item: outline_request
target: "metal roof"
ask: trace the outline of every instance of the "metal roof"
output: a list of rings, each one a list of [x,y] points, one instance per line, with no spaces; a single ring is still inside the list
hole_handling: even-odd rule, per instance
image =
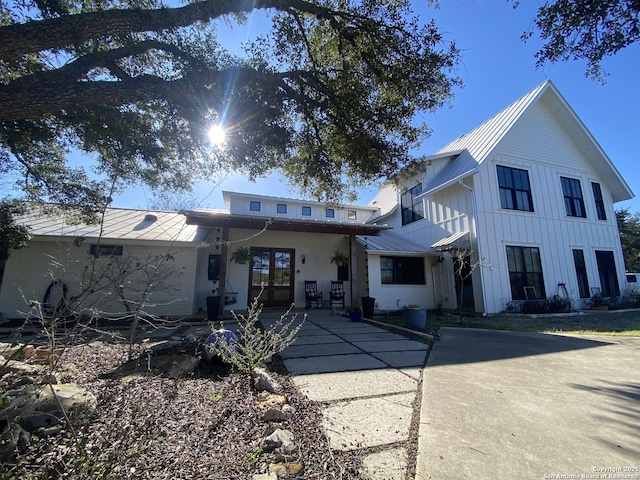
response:
[[[313,233],[322,233],[356,235],[378,235],[381,231],[391,228],[386,225],[379,225],[356,222],[347,222],[332,220],[305,219],[233,214],[227,212],[194,210],[196,211],[185,211],[188,225],[198,225],[204,227],[222,228],[223,227],[253,229],[266,229],[270,231],[291,231]]]
[[[468,231],[464,231],[452,235],[438,241],[431,245],[431,248],[437,251],[446,251],[458,249],[470,249],[470,240]]]
[[[441,154],[454,151],[467,150],[477,163],[482,163],[491,153],[505,136],[508,131],[513,127],[522,116],[525,111],[530,107],[544,90],[551,84],[548,80],[538,86],[486,121],[471,131],[457,138],[441,149],[436,154]]]
[[[30,233],[34,236],[102,238],[106,239],[160,242],[203,242],[207,232],[193,225],[187,225],[185,216],[176,212],[110,208],[106,210],[101,235],[101,225],[97,224],[73,223],[72,216],[63,212],[56,214],[44,214],[40,209],[33,209],[27,214],[18,219],[19,223],[29,227]]]
[[[380,235],[374,237],[362,236],[357,236],[355,241],[369,253],[392,254],[400,255],[417,254],[421,255],[429,253],[433,253],[429,249],[422,245],[407,239],[396,233],[387,230],[380,232]]]
[[[610,159],[574,111],[550,80],[547,80],[483,123],[468,133],[459,137],[444,147],[435,154],[439,155],[466,150],[473,160],[479,164],[489,157],[508,133],[524,116],[531,107],[538,102],[542,102],[564,130],[578,149],[606,184],[611,192],[614,202],[630,199],[635,196]],[[433,180],[430,184],[434,184],[429,190],[437,188]],[[444,180],[450,180],[452,176],[445,176]]]
[[[424,187],[421,193],[418,197],[427,196],[444,189],[452,185],[465,178],[478,173],[478,164],[468,151],[464,151],[459,155],[450,160]]]

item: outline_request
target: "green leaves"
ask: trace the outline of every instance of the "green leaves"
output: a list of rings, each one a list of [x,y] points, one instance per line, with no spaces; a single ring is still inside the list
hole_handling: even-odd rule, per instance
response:
[[[454,45],[444,45],[436,27],[412,17],[409,1],[350,0],[344,1],[265,0],[260,2],[199,0],[182,7],[158,9],[155,0],[129,0],[82,2],[29,3],[30,23],[16,1],[3,9],[0,50],[0,150],[18,169],[33,198],[78,203],[94,200],[77,188],[84,183],[108,199],[111,191],[138,182],[170,190],[188,189],[193,182],[223,171],[238,170],[252,179],[280,170],[303,195],[334,202],[352,198],[354,187],[394,174],[411,159],[411,152],[428,133],[428,128],[414,121],[418,111],[435,110],[447,102],[459,81],[450,75],[459,55]],[[273,19],[273,31],[247,46],[242,59],[228,53],[216,35],[215,24],[231,15],[241,19],[249,12],[267,10],[264,20]],[[73,148],[95,156],[93,166],[103,184],[82,179],[82,170],[67,170],[63,158]],[[223,124],[228,135],[225,147],[211,148],[205,133],[212,121]],[[68,187],[68,195],[51,195]],[[70,182],[55,182],[54,177],[69,178]]]
[[[553,62],[582,59],[587,61],[586,75],[603,82],[605,74],[601,67],[602,60],[635,43],[640,40],[640,5],[637,1],[623,0],[548,0],[539,9],[536,16],[535,23],[544,42],[543,48],[536,53],[537,65],[541,66],[548,61]],[[528,32],[522,37],[529,38],[533,32]]]

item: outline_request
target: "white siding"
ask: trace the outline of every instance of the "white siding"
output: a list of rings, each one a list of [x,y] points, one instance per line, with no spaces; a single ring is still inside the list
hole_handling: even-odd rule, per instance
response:
[[[20,312],[27,312],[29,301],[34,300],[41,302],[50,283],[54,280],[61,279],[68,287],[70,297],[79,293],[83,282],[87,282],[91,274],[91,258],[88,253],[88,242],[79,247],[66,240],[57,241],[44,241],[34,238],[26,248],[12,251],[6,266],[0,296],[0,310],[4,316],[11,318],[20,317]],[[171,254],[170,259],[158,262],[160,272],[170,273],[169,278],[154,288],[144,310],[155,315],[188,315],[192,313],[193,293],[193,278],[191,272],[195,270],[196,252],[194,248],[179,249],[175,248],[125,245],[123,255],[117,261],[124,262],[130,261],[129,268],[135,271],[135,265],[139,262],[143,264],[150,256]],[[80,304],[73,306],[74,310],[98,309],[101,315],[118,315],[126,311],[124,305],[117,297],[112,289],[105,289],[100,292],[84,298]],[[139,297],[141,289],[146,285],[144,275],[131,273],[125,277],[125,295],[135,309],[135,299]],[[94,278],[98,278],[103,270],[97,269]],[[96,264],[107,261],[106,257],[101,257]],[[117,242],[104,241],[104,244],[117,244]]]
[[[376,254],[370,254],[368,260],[369,295],[375,298],[376,309],[394,311],[410,305],[419,305],[423,308],[431,309],[435,308],[434,295],[430,269],[427,259],[422,259],[425,263],[425,285],[383,285],[381,282],[380,259],[380,255]]]
[[[482,181],[478,190],[478,211],[481,240],[481,256],[491,267],[490,273],[485,273],[485,285],[490,303],[487,307],[489,312],[500,312],[511,299],[505,246],[510,245],[539,247],[541,256],[547,298],[558,293],[558,283],[565,283],[570,295],[580,308],[572,248],[584,249],[590,286],[599,286],[597,266],[595,262],[595,250],[613,250],[620,284],[623,285],[623,265],[619,239],[610,193],[547,109],[542,104],[536,104],[511,131],[491,158],[482,165],[478,177]],[[528,170],[535,212],[524,212],[501,209],[497,179],[496,164]],[[561,175],[580,180],[588,218],[567,217],[565,210],[560,179]],[[592,180],[601,183],[608,218],[605,222],[597,219],[591,184]]]

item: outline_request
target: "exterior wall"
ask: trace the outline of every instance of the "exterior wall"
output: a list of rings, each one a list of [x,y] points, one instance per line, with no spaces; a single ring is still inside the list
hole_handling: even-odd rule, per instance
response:
[[[386,221],[399,234],[415,242],[428,246],[455,233],[469,231],[473,241],[473,231],[472,214],[473,210],[472,195],[469,189],[461,185],[454,185],[445,190],[433,194],[423,199],[425,218],[402,226],[400,206]],[[381,309],[395,309],[398,298],[405,304],[418,304],[426,308],[440,307],[450,309],[458,308],[455,292],[455,279],[452,262],[448,254],[444,254],[445,261],[441,262],[426,260],[425,273],[427,281],[427,286],[381,286],[381,290],[375,293],[381,296]],[[420,182],[424,184],[444,166],[446,162],[441,160],[432,164],[419,178],[413,180],[405,179],[404,184],[408,189]],[[482,311],[482,289],[478,287],[473,290],[477,294],[474,305]],[[479,287],[481,280],[478,272],[474,272],[473,282]],[[397,287],[408,288],[406,293],[394,291]],[[379,257],[377,267],[379,280]]]
[[[371,216],[375,209],[371,207],[350,205],[342,206],[327,206],[326,204],[312,201],[304,201],[297,199],[280,198],[246,194],[230,193],[231,198],[230,209],[230,214],[284,218],[288,218],[350,223],[363,223]],[[260,202],[260,211],[254,211],[250,209],[251,201],[255,201]],[[277,208],[278,204],[282,204],[286,205],[286,213],[278,213]],[[311,215],[302,215],[302,207],[309,207],[311,211]],[[326,211],[328,207],[334,211],[334,217],[327,217]],[[355,218],[349,218],[349,212],[355,212]]]
[[[375,298],[375,303],[376,309],[393,311],[401,309],[409,305],[418,305],[423,308],[432,309],[436,306],[434,300],[432,279],[430,273],[430,268],[426,259],[422,259],[425,263],[425,285],[384,285],[381,283],[380,264],[380,254],[369,254],[368,261],[369,295]]]
[[[611,194],[544,106],[539,103],[514,128],[492,157],[483,163],[478,178],[483,180],[477,189],[481,256],[490,267],[483,272],[489,304],[487,308],[490,313],[502,311],[511,298],[506,251],[506,245],[539,247],[540,251],[547,298],[557,293],[559,283],[565,283],[570,296],[580,308],[584,304],[579,298],[572,248],[584,250],[590,287],[600,286],[594,250],[613,250],[620,287],[624,286],[624,265]],[[525,212],[501,209],[496,169],[497,164],[528,170],[535,212]],[[585,203],[587,219],[566,216],[560,177],[579,178]],[[591,182],[600,183],[606,208],[607,221],[597,220]]]
[[[69,297],[76,295],[81,291],[81,284],[89,278],[92,258],[88,252],[90,242],[88,241],[77,247],[67,239],[56,240],[46,240],[41,237],[31,241],[28,247],[12,251],[6,266],[0,294],[0,311],[5,317],[12,318],[22,317],[29,309],[28,305],[30,300],[42,301],[51,280],[62,279],[69,289]],[[181,249],[162,246],[124,245],[123,257],[118,257],[123,263],[129,261],[129,268],[134,268],[139,259],[142,263],[152,255],[162,255],[171,254],[170,260],[162,260],[159,265],[167,274],[167,280],[153,291],[150,300],[144,310],[155,315],[190,315],[193,311],[193,276],[189,273],[195,271],[196,249]],[[122,302],[117,300],[113,291],[107,290],[85,298],[80,305],[74,306],[74,310],[98,309],[101,315],[110,316],[123,314],[126,310]],[[132,302],[146,283],[143,275],[132,274],[125,279],[130,287],[125,288],[125,294]],[[100,257],[96,264],[107,261],[107,257]],[[103,241],[103,244],[120,244],[117,242]],[[103,270],[98,269],[94,278],[98,277]]]
[[[305,304],[304,280],[317,280],[318,290],[323,292],[325,301],[329,299],[330,282],[337,279],[337,266],[329,260],[337,249],[349,253],[349,238],[344,235],[326,234],[311,234],[303,232],[286,232],[266,231],[255,237],[256,231],[243,229],[232,229],[229,238],[229,253],[238,246],[294,249],[294,301],[297,308],[303,308]],[[251,300],[249,296],[249,264],[238,264],[228,261],[225,292],[237,292],[237,304],[225,306],[225,310],[244,310]],[[209,254],[218,253],[213,245],[204,250],[202,257],[198,261],[197,290],[198,294],[197,308],[206,311],[206,296],[211,295],[212,283],[207,280],[207,263]],[[344,282],[346,306],[350,303],[350,285],[353,279],[350,274],[350,280]],[[306,256],[306,262],[302,264],[302,255]]]

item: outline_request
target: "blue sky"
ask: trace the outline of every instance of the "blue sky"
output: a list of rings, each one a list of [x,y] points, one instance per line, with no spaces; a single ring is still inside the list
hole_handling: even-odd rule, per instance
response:
[[[417,154],[431,154],[460,135],[469,131],[547,79],[551,79],[613,162],[636,195],[640,195],[639,155],[640,149],[640,95],[637,88],[640,83],[640,46],[636,45],[603,62],[604,70],[609,74],[604,85],[585,77],[585,62],[579,61],[549,65],[536,69],[534,55],[540,44],[537,35],[524,44],[520,35],[532,25],[537,3],[531,0],[522,0],[519,9],[512,9],[512,3],[505,0],[442,0],[440,10],[427,6],[424,0],[415,4],[415,12],[426,21],[434,18],[447,41],[454,41],[461,51],[461,61],[455,73],[464,81],[464,87],[457,90],[450,107],[423,116],[433,131],[431,137],[424,142]],[[246,178],[236,174],[230,174],[216,184],[199,185],[195,192],[203,207],[224,208],[221,190],[231,190],[270,195],[297,196],[277,174],[252,184],[248,183]],[[123,194],[115,200],[114,206],[145,208],[152,192],[136,189]],[[226,33],[234,42],[265,30],[268,24],[252,18],[246,25]],[[640,199],[636,198],[616,204],[616,208],[628,208],[633,212],[640,211]],[[360,191],[359,203],[369,203],[377,189],[375,185]]]

